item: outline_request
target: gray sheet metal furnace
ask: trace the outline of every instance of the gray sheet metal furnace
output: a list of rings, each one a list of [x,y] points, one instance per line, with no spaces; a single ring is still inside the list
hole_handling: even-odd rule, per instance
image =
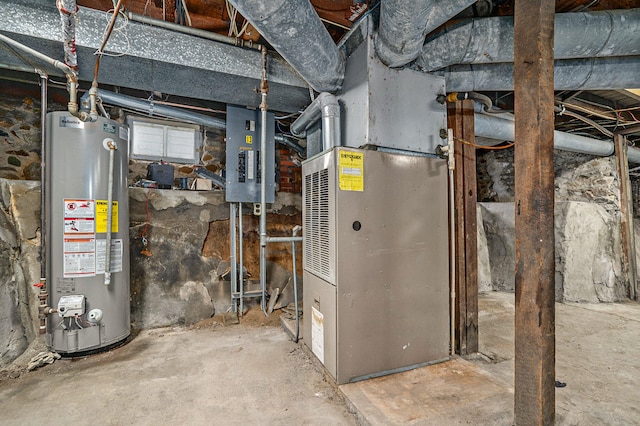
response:
[[[423,157],[399,155],[341,147],[337,147],[303,163],[304,285],[304,342],[321,361],[338,384],[385,374],[447,359],[449,351],[447,168],[445,160]]]

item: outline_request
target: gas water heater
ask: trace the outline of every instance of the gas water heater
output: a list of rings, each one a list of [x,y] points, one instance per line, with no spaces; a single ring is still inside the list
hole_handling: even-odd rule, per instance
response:
[[[127,184],[128,162],[128,128],[118,122],[100,117],[94,122],[83,122],[67,112],[47,113],[46,168],[46,238],[47,284],[49,292],[49,306],[57,311],[48,316],[47,337],[50,349],[63,354],[71,354],[109,347],[125,339],[130,333],[128,188]],[[110,192],[112,197],[111,210],[108,201]]]

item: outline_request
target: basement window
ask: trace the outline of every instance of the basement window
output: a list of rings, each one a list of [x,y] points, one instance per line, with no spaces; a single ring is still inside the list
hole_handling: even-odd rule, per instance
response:
[[[202,137],[200,126],[189,124],[137,117],[129,117],[128,122],[130,129],[130,158],[135,159],[156,161],[161,160],[177,163],[196,164],[199,160],[199,153],[202,142]]]

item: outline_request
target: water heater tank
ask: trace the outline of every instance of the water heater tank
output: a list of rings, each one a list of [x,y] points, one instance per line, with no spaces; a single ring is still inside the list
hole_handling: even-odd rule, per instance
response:
[[[70,354],[104,348],[119,343],[130,334],[128,189],[127,184],[128,162],[128,128],[116,121],[100,118],[94,122],[83,122],[66,112],[47,113],[46,168],[46,237],[47,283],[49,294],[49,305],[58,311],[48,316],[47,337],[51,349],[59,353]],[[106,267],[110,146],[116,146],[113,155],[112,214],[110,254],[110,268]],[[110,280],[105,280],[105,269],[111,269]]]

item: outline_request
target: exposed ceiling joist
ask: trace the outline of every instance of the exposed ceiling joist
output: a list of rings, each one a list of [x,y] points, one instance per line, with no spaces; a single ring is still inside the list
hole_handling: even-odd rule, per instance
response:
[[[253,91],[259,84],[261,73],[261,57],[259,52],[129,21],[124,28],[113,33],[106,49],[120,56],[105,56],[101,63],[99,83],[189,97],[257,107],[261,98]],[[49,56],[56,58],[62,58],[62,48],[59,17],[54,2],[43,3],[37,0],[16,0],[0,8],[0,19],[3,23],[2,33]],[[268,69],[270,96],[269,107],[281,111],[296,111],[309,104],[309,92],[306,84],[283,59],[270,55]],[[78,60],[80,65],[79,80],[91,81],[95,59],[93,54],[100,44],[107,21],[106,13],[81,7],[77,32]],[[0,49],[0,68],[27,69],[33,68],[6,49]],[[43,66],[35,61],[25,58],[35,65]]]

